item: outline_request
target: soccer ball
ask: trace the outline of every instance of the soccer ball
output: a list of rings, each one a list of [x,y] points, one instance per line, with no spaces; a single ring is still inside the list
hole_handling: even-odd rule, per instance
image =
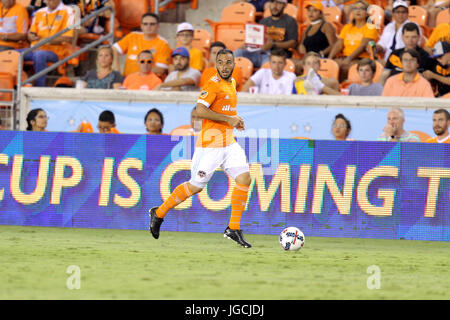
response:
[[[301,230],[295,227],[289,227],[285,229],[280,233],[280,237],[279,241],[282,248],[287,251],[296,251],[300,249],[304,246],[305,241],[305,237]]]

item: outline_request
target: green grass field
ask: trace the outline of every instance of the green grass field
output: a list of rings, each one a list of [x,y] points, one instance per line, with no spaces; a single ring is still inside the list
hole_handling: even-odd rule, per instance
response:
[[[159,240],[154,240],[147,231],[0,226],[0,299],[143,299],[202,300],[207,299],[232,300],[301,299],[450,299],[450,243],[419,241],[307,237],[304,248],[297,252],[284,252],[279,245],[278,236],[258,235],[246,235],[247,240],[255,247],[246,250],[219,234],[203,233],[162,232]],[[69,290],[66,285],[68,277],[67,268],[72,265],[79,266],[81,273],[81,289]],[[368,275],[367,268],[374,265],[381,269],[380,288],[370,290],[367,286]]]

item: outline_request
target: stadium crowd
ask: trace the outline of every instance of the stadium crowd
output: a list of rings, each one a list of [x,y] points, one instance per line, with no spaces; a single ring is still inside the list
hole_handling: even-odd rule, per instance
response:
[[[244,2],[254,6],[258,14],[255,22],[265,26],[265,43],[257,49],[244,44],[234,50],[236,65],[234,73],[238,91],[269,94],[398,96],[405,97],[448,97],[450,93],[450,31],[449,0],[410,1],[396,0],[305,0],[301,1],[273,0],[235,0],[233,6]],[[215,72],[215,56],[219,50],[226,47],[224,38],[211,43],[207,51],[193,45],[195,21],[178,23],[176,34],[177,46],[173,49],[159,33],[160,17],[153,13],[143,13],[139,30],[130,31],[110,44],[97,47],[96,68],[82,74],[76,74],[76,85],[63,72],[61,78],[51,84],[45,75],[34,81],[33,86],[79,87],[124,90],[153,90],[198,91]],[[63,30],[91,12],[108,5],[114,6],[114,0],[33,0],[26,9],[16,0],[0,0],[0,51],[23,50]],[[108,13],[67,32],[23,57],[28,63],[29,76],[44,70],[47,66],[74,52],[82,44],[83,34],[105,34],[108,30]],[[427,19],[420,22],[412,12],[425,12]],[[249,66],[252,73],[246,76],[247,70]],[[162,113],[158,119],[163,124]],[[123,55],[124,64],[119,63]],[[335,120],[347,120],[343,117]]]

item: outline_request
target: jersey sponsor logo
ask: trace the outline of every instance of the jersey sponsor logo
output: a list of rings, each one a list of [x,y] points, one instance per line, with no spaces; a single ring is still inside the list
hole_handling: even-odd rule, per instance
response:
[[[230,111],[231,107],[231,105],[225,105],[222,107],[222,111]]]
[[[203,99],[207,97],[208,96],[208,92],[206,91],[202,91],[200,95],[200,98],[204,98]]]
[[[198,173],[197,173],[200,178],[204,178],[206,175],[207,174],[203,171],[198,171]]]

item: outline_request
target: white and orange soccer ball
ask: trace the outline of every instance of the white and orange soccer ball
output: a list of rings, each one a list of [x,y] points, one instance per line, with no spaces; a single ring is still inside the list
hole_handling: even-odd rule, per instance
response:
[[[279,241],[282,248],[287,251],[296,251],[300,249],[304,246],[305,242],[305,237],[302,231],[299,229],[295,227],[287,227],[280,233],[280,237]]]

